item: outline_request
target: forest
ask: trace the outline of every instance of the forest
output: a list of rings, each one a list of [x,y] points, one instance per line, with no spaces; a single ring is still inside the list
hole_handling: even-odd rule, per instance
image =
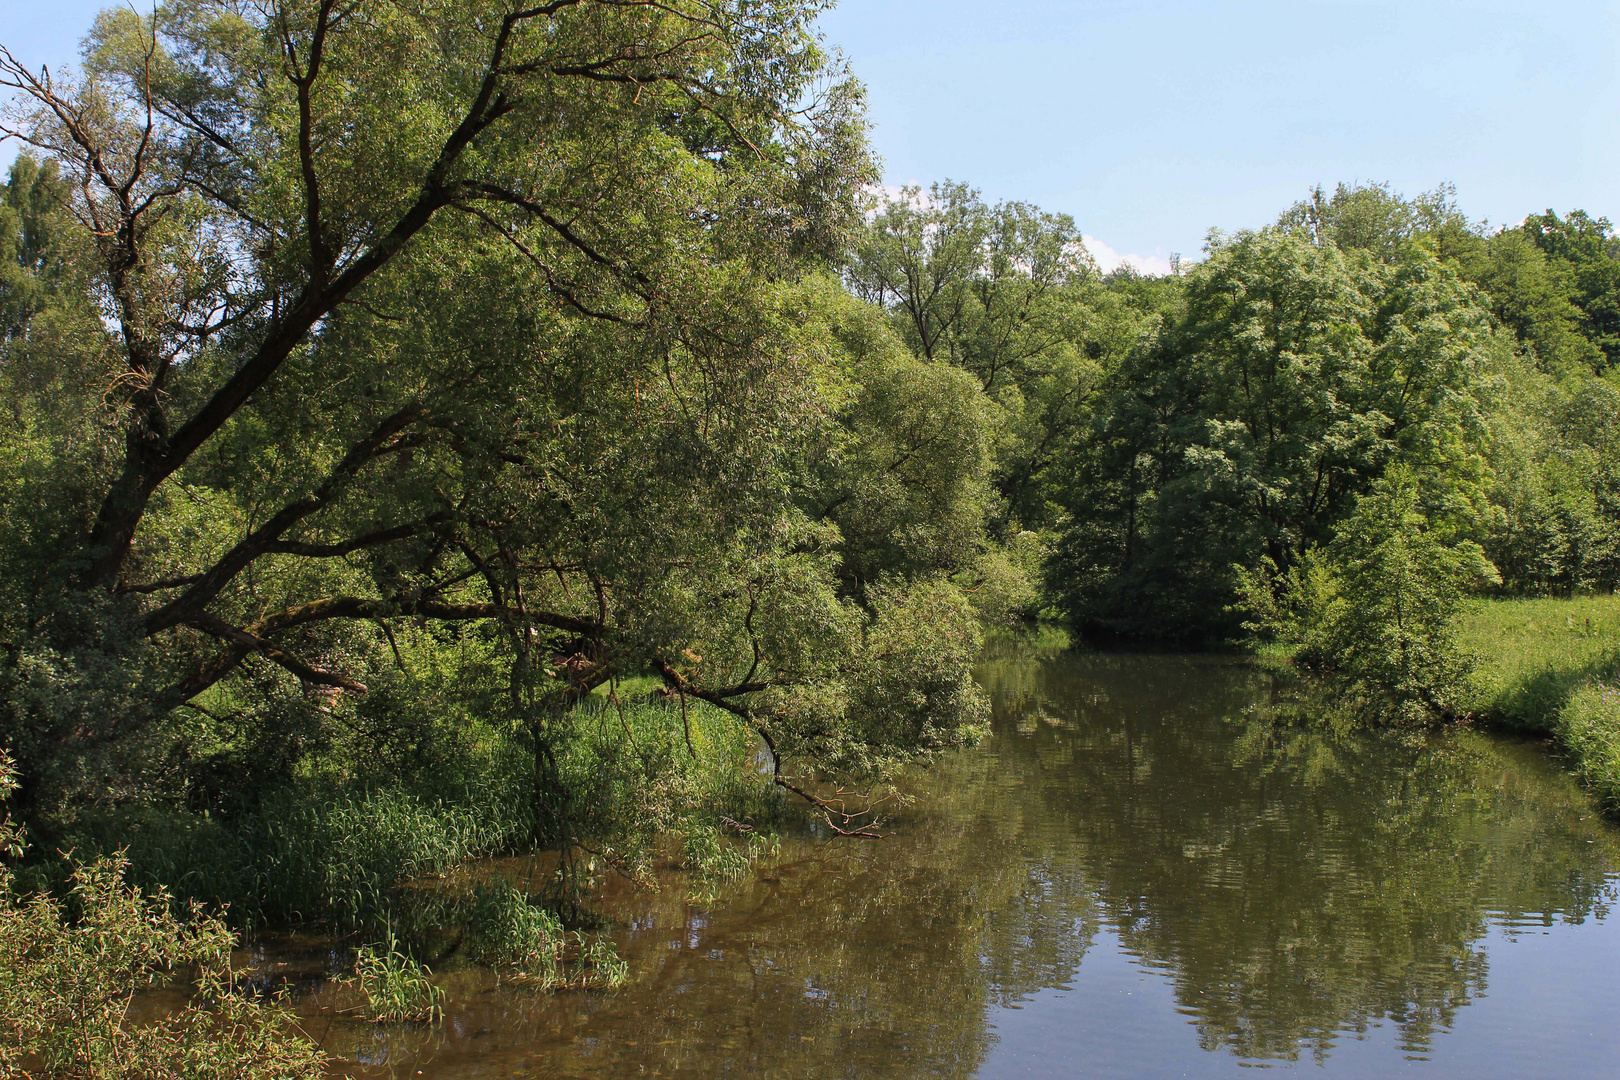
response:
[[[944,180],[925,188],[880,189],[860,84],[816,35],[816,5],[787,0],[559,0],[551,4],[180,1],[101,14],[71,75],[0,50],[6,136],[24,146],[0,191],[0,769],[7,819],[0,879],[0,1067],[31,1063],[41,1076],[137,1076],[130,1062],[169,1054],[199,1075],[316,1075],[322,1064],[273,1003],[234,992],[227,961],[232,935],[262,927],[312,926],[365,941],[358,976],[403,1018],[435,1009],[419,965],[453,936],[484,963],[519,967],[559,986],[612,986],[622,972],[588,905],[605,875],[646,883],[668,853],[705,880],[735,878],[794,821],[854,843],[876,834],[896,775],[982,737],[990,711],[972,670],[986,633],[1054,621],[1099,647],[1243,651],[1335,699],[1335,723],[1420,728],[1479,719],[1465,619],[1484,599],[1602,597],[1620,580],[1620,240],[1599,207],[1539,210],[1506,227],[1469,219],[1451,188],[1413,195],[1372,183],[1306,191],[1263,229],[1210,232],[1204,252],[1163,277],[1097,269],[1072,218]],[[555,851],[553,877],[536,896],[499,883],[458,893],[412,886],[480,857]],[[125,989],[199,962],[209,991],[158,1026],[120,1028]],[[1528,718],[1594,761],[1616,758],[1620,712],[1605,690],[1577,738],[1545,716]]]

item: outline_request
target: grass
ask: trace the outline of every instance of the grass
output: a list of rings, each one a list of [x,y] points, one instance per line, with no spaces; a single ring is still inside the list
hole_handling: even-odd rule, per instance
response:
[[[1501,600],[1485,602],[1469,613],[1459,629],[1460,644],[1477,659],[1462,699],[1466,713],[1493,726],[1550,736],[1569,753],[1577,770],[1610,813],[1620,812],[1620,655],[1620,595],[1567,599]]]
[[[1620,596],[1597,596],[1568,599],[1526,599],[1485,601],[1466,615],[1459,629],[1459,644],[1478,661],[1462,696],[1463,711],[1492,725],[1534,733],[1557,734],[1558,717],[1573,694],[1594,679],[1611,673],[1620,659]]]
[[[519,848],[532,832],[531,788],[522,782],[526,764],[513,755],[500,755],[465,773],[457,791],[434,791],[420,786],[358,787],[311,780],[271,793],[255,810],[229,818],[150,807],[122,807],[81,816],[66,835],[67,846],[85,853],[126,852],[135,885],[172,894],[180,907],[192,901],[226,912],[239,927],[313,925],[341,933],[397,930],[417,944],[432,927],[448,921],[449,896],[413,887],[412,882],[443,875],[468,860]]]
[[[366,999],[365,1012],[368,1019],[375,1023],[430,1022],[443,1019],[444,990],[431,981],[431,970],[406,954],[390,930],[384,942],[362,947],[356,961],[357,980]]]

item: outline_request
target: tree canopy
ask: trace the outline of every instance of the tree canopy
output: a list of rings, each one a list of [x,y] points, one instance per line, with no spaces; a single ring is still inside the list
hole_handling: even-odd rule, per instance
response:
[[[301,0],[256,7],[221,1],[102,15],[77,78],[45,77],[5,54],[5,82],[17,90],[10,132],[32,144],[6,188],[6,394],[4,708],[28,804],[164,786],[207,741],[179,718],[228,714],[239,731],[221,751],[295,766],[300,738],[367,711],[410,708],[404,687],[449,664],[486,717],[526,733],[545,772],[555,710],[599,686],[650,671],[672,692],[730,710],[783,754],[867,768],[971,734],[982,708],[965,669],[977,636],[967,601],[944,577],[974,557],[987,441],[973,390],[924,373],[815,276],[842,254],[871,174],[857,84],[829,61],[813,34],[814,4],[573,0],[522,10],[491,4],[394,5]],[[939,421],[939,394],[962,400]]]

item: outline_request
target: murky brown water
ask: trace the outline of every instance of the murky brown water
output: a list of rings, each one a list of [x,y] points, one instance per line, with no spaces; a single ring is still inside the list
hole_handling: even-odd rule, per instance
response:
[[[1464,731],[1417,741],[1280,733],[1263,720],[1270,684],[1256,671],[1223,658],[1098,656],[1005,645],[980,670],[995,699],[995,734],[982,748],[949,759],[917,781],[918,798],[884,842],[786,842],[781,859],[711,903],[691,902],[679,888],[609,899],[633,980],[619,992],[546,994],[497,982],[480,968],[446,972],[448,1021],[434,1028],[377,1028],[322,1014],[322,994],[305,998],[310,1028],[364,1076],[563,1078],[716,1077],[810,1078],[1231,1076],[1257,1064],[1345,1076],[1600,1077],[1620,1071],[1620,922],[1612,917],[1620,843],[1569,778],[1539,748]],[[301,962],[324,963],[316,944]],[[298,967],[298,955],[265,959]]]

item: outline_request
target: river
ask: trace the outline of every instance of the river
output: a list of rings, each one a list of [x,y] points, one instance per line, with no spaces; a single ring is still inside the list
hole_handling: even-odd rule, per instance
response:
[[[892,816],[881,842],[793,838],[755,875],[707,900],[674,884],[656,893],[613,890],[602,901],[632,978],[619,992],[538,993],[474,967],[446,968],[447,1019],[437,1027],[376,1027],[332,1017],[317,972],[339,958],[319,945],[259,953],[261,965],[310,972],[306,1025],[359,1076],[580,1078],[1229,1077],[1259,1066],[1337,1077],[1598,1077],[1620,1070],[1620,922],[1614,917],[1620,837],[1542,747],[1466,730],[1429,735],[1338,736],[1276,724],[1268,676],[1234,658],[1094,654],[1008,641],[988,651],[978,672],[995,705],[992,737],[913,779],[916,800]]]

